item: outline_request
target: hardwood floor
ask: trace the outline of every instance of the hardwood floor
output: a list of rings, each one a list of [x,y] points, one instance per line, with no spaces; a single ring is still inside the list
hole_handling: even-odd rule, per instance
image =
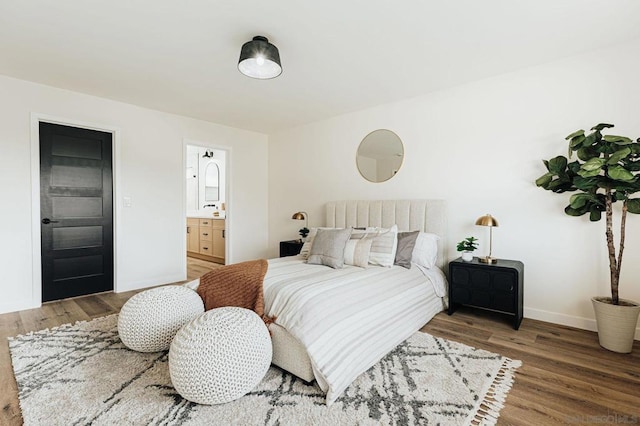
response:
[[[524,319],[519,331],[512,330],[509,317],[469,308],[460,308],[451,318],[443,312],[437,315],[422,331],[524,361],[517,373],[515,382],[497,424],[506,425],[597,424],[617,423],[640,424],[640,342],[635,342],[633,354],[616,354],[600,348],[595,333],[533,320]],[[22,423],[14,377],[6,337],[81,320],[87,320],[119,312],[120,308],[136,291],[124,293],[105,293],[44,304],[41,308],[0,315],[0,425],[18,425]],[[220,265],[189,258],[188,267],[189,281]]]
[[[636,340],[632,354],[617,354],[599,347],[597,333],[524,318],[519,331],[513,330],[511,317],[470,308],[461,308],[451,316],[441,313],[421,329],[425,332],[523,361],[523,365],[517,372],[515,382],[500,416],[498,424],[531,425],[574,424],[640,424],[640,342]]]

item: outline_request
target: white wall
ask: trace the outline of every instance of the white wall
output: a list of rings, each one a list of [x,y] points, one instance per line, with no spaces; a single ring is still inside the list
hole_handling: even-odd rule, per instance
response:
[[[33,291],[34,268],[32,264],[31,150],[31,113],[42,114],[78,122],[98,124],[119,130],[118,152],[116,158],[116,290],[122,291],[185,279],[185,199],[184,138],[231,148],[230,164],[232,192],[228,201],[229,259],[234,262],[266,256],[267,246],[267,136],[245,131],[32,83],[0,76],[0,191],[2,203],[0,210],[0,272],[0,313],[37,306]],[[131,197],[132,207],[122,207],[122,197]]]
[[[298,225],[289,219],[292,213],[301,209],[310,213],[310,226],[323,225],[323,205],[328,200],[439,198],[447,200],[449,214],[448,259],[456,258],[455,242],[472,235],[481,239],[480,254],[488,251],[488,229],[474,226],[475,218],[490,212],[500,221],[500,227],[494,230],[494,256],[522,260],[525,265],[525,316],[587,328],[594,329],[591,296],[609,294],[609,283],[603,221],[591,224],[587,218],[568,217],[562,212],[570,195],[558,195],[537,188],[533,181],[545,172],[541,159],[567,153],[564,137],[578,128],[588,129],[601,121],[616,124],[613,134],[640,137],[640,78],[640,40],[631,43],[460,86],[402,102],[384,105],[296,128],[269,137],[269,202],[271,255],[276,255],[277,241],[294,238]],[[355,166],[355,152],[362,138],[372,131],[382,127],[397,133],[404,143],[405,160],[398,174],[388,182],[376,184],[361,178]],[[621,296],[640,301],[640,216],[628,217],[624,266],[621,278]]]

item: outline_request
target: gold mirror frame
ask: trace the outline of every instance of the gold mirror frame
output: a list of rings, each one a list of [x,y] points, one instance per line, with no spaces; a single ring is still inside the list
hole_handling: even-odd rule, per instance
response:
[[[392,131],[385,129],[379,129],[371,132],[363,138],[358,148],[356,155],[356,165],[361,176],[365,179],[371,182],[378,183],[385,182],[395,176],[402,166],[404,157],[404,147],[402,141],[398,135]]]

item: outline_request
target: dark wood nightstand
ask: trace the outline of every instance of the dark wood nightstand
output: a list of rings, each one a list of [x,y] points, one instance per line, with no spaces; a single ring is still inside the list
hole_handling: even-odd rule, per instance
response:
[[[476,256],[473,261],[467,262],[457,259],[449,263],[449,303],[448,314],[452,315],[458,305],[462,304],[507,313],[514,315],[513,328],[518,330],[523,317],[523,286],[524,264],[519,261],[498,259],[496,264],[487,264],[479,262]]]
[[[280,241],[280,257],[293,256],[299,254],[304,243],[300,240],[290,240],[288,241]]]

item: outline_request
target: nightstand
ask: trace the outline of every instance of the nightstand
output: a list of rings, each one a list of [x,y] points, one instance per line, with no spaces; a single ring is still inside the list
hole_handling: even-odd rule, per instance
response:
[[[479,262],[477,256],[470,262],[465,262],[459,258],[449,263],[449,303],[448,314],[452,315],[459,304],[467,305],[506,313],[514,315],[513,328],[518,330],[523,317],[523,286],[524,264],[519,261],[498,259],[496,264],[487,264]]]
[[[300,240],[290,240],[288,241],[280,241],[280,257],[294,256],[299,254],[304,243]]]

